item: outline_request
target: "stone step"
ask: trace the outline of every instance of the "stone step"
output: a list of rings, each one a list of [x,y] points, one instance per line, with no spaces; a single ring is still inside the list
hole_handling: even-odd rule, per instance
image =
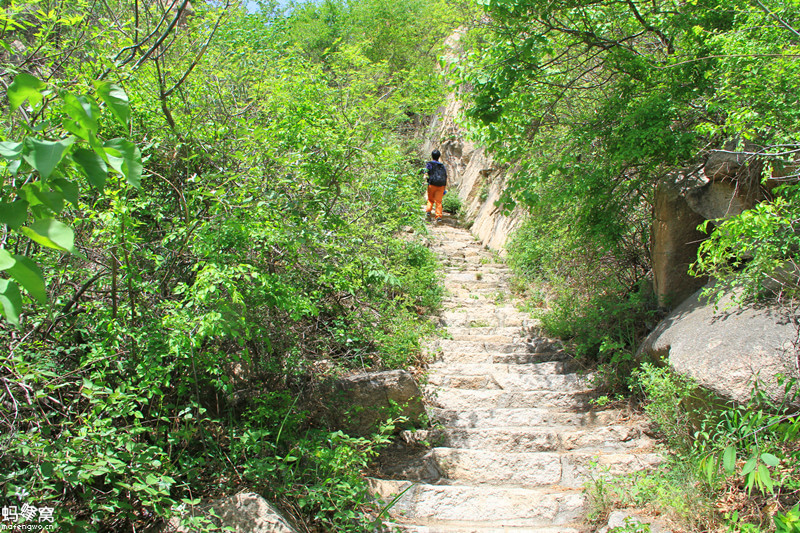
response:
[[[476,269],[469,271],[456,271],[446,272],[444,279],[445,284],[448,285],[454,283],[471,283],[475,282],[488,283],[492,282],[497,283],[507,283],[507,277],[506,273],[493,273],[489,272],[485,269]]]
[[[451,328],[457,332],[449,332],[449,340],[458,341],[465,341],[485,343],[506,343],[529,342],[532,337],[520,328],[501,328],[505,330],[511,330],[507,333],[495,333],[481,334],[475,330],[491,330],[492,328],[477,327],[473,328],[465,327],[467,328]]]
[[[429,450],[413,468],[402,471],[405,479],[430,482],[435,481],[439,484],[478,484],[501,485],[530,488],[551,485],[572,488],[582,488],[587,481],[604,477],[618,476],[655,467],[663,460],[658,454],[645,452],[633,453],[570,452],[566,453],[542,452],[496,452],[481,450],[439,447]]]
[[[596,392],[591,390],[562,392],[558,391],[517,391],[455,389],[451,388],[425,387],[427,393],[431,396],[429,405],[446,409],[470,410],[477,409],[512,408],[549,407],[561,409],[585,409],[589,407],[589,399],[596,397]]]
[[[497,373],[491,372],[484,375],[463,375],[455,373],[432,372],[428,376],[428,384],[451,388],[474,389],[490,389],[528,391],[580,391],[588,389],[590,385],[591,377],[574,374],[562,374],[540,375],[513,373]],[[510,365],[497,365],[507,367]]]
[[[387,503],[392,501],[395,496],[399,496],[387,513],[394,519],[401,518],[403,522],[416,523],[433,520],[443,523],[450,521],[458,523],[470,522],[495,527],[531,527],[565,525],[574,522],[581,516],[586,498],[581,492],[567,489],[561,490],[533,488],[514,488],[489,486],[419,484],[404,480],[385,480],[371,478],[369,482],[371,492]]]
[[[539,363],[520,364],[488,363],[450,363],[436,362],[429,365],[427,370],[429,374],[442,374],[468,376],[481,376],[511,374],[536,375],[554,375],[570,373],[571,364],[567,361],[547,361]]]
[[[432,364],[496,364],[531,365],[549,362],[563,362],[570,365],[573,360],[570,355],[563,351],[531,353],[525,352],[512,353],[494,352],[469,352],[429,349],[428,353]]]
[[[643,435],[640,429],[627,425],[596,426],[585,428],[549,425],[545,427],[537,426],[489,427],[469,428],[447,427],[403,432],[403,439],[409,442],[419,441],[427,442],[435,446],[499,452],[531,453],[536,452],[561,452],[577,450],[589,450],[593,453],[617,453],[638,449],[650,449],[653,444],[652,439]]]
[[[534,320],[530,321],[536,323],[531,327],[524,328],[516,327],[506,327],[502,328],[496,327],[449,327],[447,332],[452,340],[469,340],[473,337],[501,337],[497,342],[502,342],[504,336],[506,339],[519,338],[529,339],[540,336],[540,324]]]
[[[387,525],[387,531],[402,533],[581,533],[586,530],[579,525],[571,526],[566,525],[550,527],[509,526],[497,525],[493,526],[490,521],[484,521],[472,524],[461,522],[438,523],[434,521],[429,521],[428,525],[418,525],[393,523]]]
[[[529,426],[570,425],[577,428],[619,423],[626,418],[626,414],[618,410],[609,410],[578,412],[539,408],[505,408],[458,410],[429,407],[428,412],[430,418],[445,427],[452,428],[497,428],[502,427]]]
[[[489,308],[494,308],[497,304],[505,302],[509,297],[506,290],[494,288],[457,288],[447,291],[442,300],[443,307],[450,305],[481,306]]]
[[[438,341],[438,348],[446,352],[469,353],[481,352],[484,353],[552,353],[561,350],[561,344],[544,338],[537,338],[529,341],[520,339],[519,341],[513,342],[507,339],[496,342],[487,342],[479,339],[459,340],[442,339]]]
[[[500,308],[481,306],[476,308],[461,308],[457,310],[447,310],[442,312],[440,322],[447,327],[524,327],[532,325],[533,321],[525,314],[515,310],[513,312],[505,311]]]
[[[510,353],[492,354],[491,361],[496,364],[515,364],[519,365],[528,364],[535,364],[547,361],[561,361],[573,364],[578,364],[574,357],[563,350],[558,352],[530,353]]]

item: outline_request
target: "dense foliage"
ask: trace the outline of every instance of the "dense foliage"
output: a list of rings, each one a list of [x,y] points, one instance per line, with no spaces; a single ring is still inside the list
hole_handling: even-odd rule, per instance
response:
[[[420,226],[420,184],[411,136],[444,94],[435,69],[436,48],[457,18],[445,3],[363,1],[297,5],[287,13],[266,3],[258,14],[214,2],[64,1],[3,2],[0,58],[7,97],[0,134],[0,311],[0,382],[0,499],[53,507],[57,524],[83,531],[126,531],[172,517],[203,522],[180,511],[229,488],[249,488],[271,497],[299,520],[326,530],[360,530],[368,523],[365,485],[358,474],[390,430],[371,439],[353,438],[322,426],[315,384],[338,369],[396,367],[412,363],[419,353],[418,339],[439,300],[434,258],[424,246],[398,237],[402,226]],[[439,11],[435,20],[424,16],[429,8]]]

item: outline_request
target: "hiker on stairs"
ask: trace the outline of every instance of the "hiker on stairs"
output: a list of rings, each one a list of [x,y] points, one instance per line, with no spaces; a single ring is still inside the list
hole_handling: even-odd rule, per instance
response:
[[[443,207],[442,203],[445,192],[447,181],[447,172],[444,164],[439,161],[441,155],[438,149],[434,149],[431,154],[432,160],[426,163],[427,178],[428,186],[427,190],[428,200],[426,208],[426,213],[430,219],[435,204],[435,223],[440,223],[443,211]]]

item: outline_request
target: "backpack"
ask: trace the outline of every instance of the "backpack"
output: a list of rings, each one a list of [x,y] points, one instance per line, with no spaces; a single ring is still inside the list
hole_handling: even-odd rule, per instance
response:
[[[435,186],[442,186],[446,185],[447,179],[447,173],[446,168],[441,162],[435,161],[431,161],[432,165],[432,169],[429,171],[428,184]]]

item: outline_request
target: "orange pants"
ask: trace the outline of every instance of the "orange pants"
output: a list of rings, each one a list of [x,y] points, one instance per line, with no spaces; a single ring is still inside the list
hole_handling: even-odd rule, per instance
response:
[[[436,218],[441,218],[443,210],[442,202],[446,186],[440,186],[428,185],[427,193],[428,197],[426,212],[430,214],[432,211],[435,204],[435,214]]]

